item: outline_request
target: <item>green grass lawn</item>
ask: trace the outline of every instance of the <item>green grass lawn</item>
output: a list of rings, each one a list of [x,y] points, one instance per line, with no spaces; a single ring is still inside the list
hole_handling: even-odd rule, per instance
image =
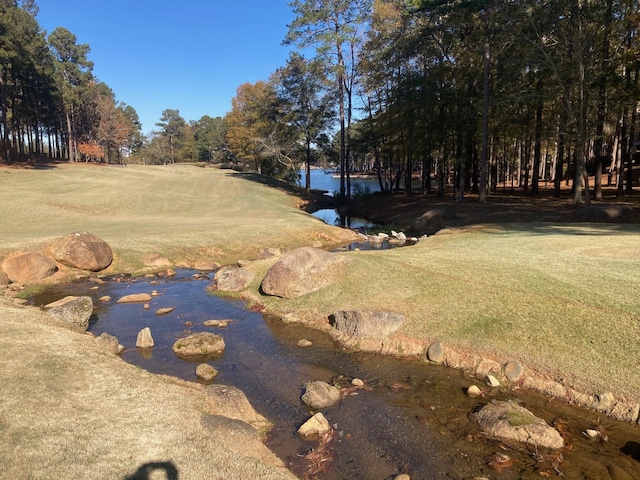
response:
[[[425,238],[416,246],[378,252],[367,251],[348,253],[352,260],[348,273],[338,285],[290,301],[263,296],[260,300],[273,310],[296,312],[309,319],[325,318],[338,309],[377,309],[402,312],[408,319],[400,332],[410,337],[430,340],[442,339],[446,344],[506,361],[515,357],[541,373],[550,372],[581,391],[599,393],[610,389],[637,398],[640,380],[640,303],[637,290],[640,285],[640,228],[635,225],[576,225],[514,224],[497,227],[470,227]],[[253,287],[257,296],[257,282]]]
[[[258,273],[250,292],[271,310],[296,313],[315,322],[324,322],[329,314],[340,309],[374,309],[401,312],[408,318],[400,333],[429,341],[440,337],[445,343],[503,359],[517,358],[541,371],[554,372],[582,390],[596,393],[608,390],[638,398],[640,382],[640,300],[640,228],[636,225],[571,224],[559,225],[526,223],[497,226],[479,226],[456,229],[424,239],[416,246],[391,250],[341,253],[352,260],[340,283],[298,299],[285,300],[261,296],[257,287],[270,262],[256,262],[250,267]],[[176,263],[206,257],[225,263],[255,258],[260,247],[292,248],[316,243],[331,244],[345,238],[339,229],[325,225],[296,208],[297,199],[283,191],[255,181],[253,177],[228,171],[192,166],[155,166],[102,167],[79,165],[48,170],[0,169],[0,188],[4,195],[0,208],[0,256],[19,249],[37,249],[63,234],[85,229],[105,239],[115,251],[114,271],[128,271],[141,265],[141,258],[153,254],[163,255]]]
[[[335,243],[345,239],[343,232],[301,212],[296,206],[296,199],[280,190],[252,181],[253,177],[228,170],[201,168],[191,165],[107,167],[80,164],[44,170],[0,168],[0,189],[3,193],[3,200],[0,204],[0,255],[5,255],[17,249],[35,249],[65,234],[77,231],[88,231],[108,241],[115,253],[113,270],[129,270],[141,267],[140,258],[158,253],[177,263],[205,258],[225,263],[232,263],[240,256],[254,256],[260,248],[271,247],[290,248],[315,242]]]

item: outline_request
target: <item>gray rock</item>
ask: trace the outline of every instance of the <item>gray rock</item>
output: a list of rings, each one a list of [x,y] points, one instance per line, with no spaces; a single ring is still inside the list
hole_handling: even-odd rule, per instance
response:
[[[95,338],[96,343],[101,350],[111,354],[116,355],[120,352],[118,339],[114,336],[110,335],[106,333],[102,333],[100,336]]]
[[[58,270],[56,264],[50,259],[39,253],[32,252],[15,255],[5,259],[2,265],[2,269],[5,273],[11,282],[21,284],[28,284],[36,282],[50,276]]]
[[[258,462],[283,468],[283,463],[272,454],[262,442],[260,437],[260,433],[257,428],[242,421],[224,416],[220,415],[202,415],[202,425],[206,430],[206,434],[211,436],[228,450],[239,458],[247,455],[247,452],[251,452],[251,456]],[[221,474],[216,475],[210,475],[210,478],[231,478]],[[206,458],[206,453],[202,459]]]
[[[219,373],[217,369],[210,365],[206,363],[201,363],[196,368],[196,376],[201,379],[205,381],[211,381],[215,379]]]
[[[228,267],[223,267],[216,272],[214,279],[216,282],[218,290],[229,292],[238,292],[247,288],[254,278],[254,274],[248,270],[242,268]]]
[[[331,317],[333,327],[355,339],[365,339],[370,338],[383,339],[399,329],[404,323],[405,317],[401,314],[391,312],[367,311],[337,311]]]
[[[544,420],[537,417],[526,409],[512,402],[494,400],[474,414],[483,432],[494,437],[518,441],[534,447],[542,447],[552,449],[558,449],[564,447],[564,441],[559,432],[547,424]]]
[[[294,298],[302,296],[333,284],[338,279],[346,259],[337,254],[310,247],[302,247],[286,253],[275,263],[271,266],[261,284],[262,291],[266,294],[286,298]]]
[[[60,322],[73,328],[83,331],[87,330],[90,318],[93,312],[93,303],[91,298],[87,296],[76,297],[74,296],[68,296],[45,306],[45,308],[51,316]]]
[[[444,351],[443,344],[441,340],[437,340],[431,344],[428,348],[427,353],[427,357],[429,361],[436,363],[442,363],[444,360]]]
[[[218,355],[224,352],[225,348],[225,342],[221,336],[207,332],[199,332],[177,340],[172,347],[173,351],[180,357],[197,359],[202,358],[206,358]]]
[[[610,392],[604,392],[597,396],[598,400],[597,409],[603,411],[607,411],[611,409],[615,403],[615,396]]]
[[[109,245],[104,241],[98,237],[88,232],[77,232],[65,236],[55,241],[52,247],[52,254],[55,259],[61,263],[69,267],[92,271],[99,271],[108,267],[111,263],[113,259],[112,251]]]
[[[151,348],[155,345],[149,326],[139,331],[137,336],[136,343],[136,347],[141,348]]]
[[[305,388],[305,392],[302,396],[302,401],[313,409],[317,410],[329,407],[337,403],[340,399],[340,393],[337,388],[322,381],[315,381],[306,384]]]
[[[259,428],[263,428],[270,425],[267,419],[255,411],[244,393],[236,387],[224,385],[207,385],[204,390],[207,395],[212,398],[216,408],[216,412],[220,415],[245,422]]]
[[[507,379],[508,380],[513,383],[517,383],[521,379],[524,372],[524,368],[520,362],[516,360],[508,362],[504,367],[504,374]]]
[[[220,264],[217,262],[209,260],[199,260],[201,261],[197,261],[194,265],[193,268],[200,271],[211,271],[215,270],[220,267]]]
[[[144,262],[146,266],[153,267],[157,267],[161,268],[164,267],[168,267],[172,265],[172,262],[167,258],[157,254],[154,254],[147,258],[146,258]]]

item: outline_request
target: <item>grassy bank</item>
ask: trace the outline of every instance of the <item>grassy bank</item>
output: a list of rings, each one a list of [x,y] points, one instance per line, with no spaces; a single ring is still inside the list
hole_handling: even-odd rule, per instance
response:
[[[313,217],[301,213],[297,206],[297,199],[278,189],[258,183],[252,175],[188,165],[108,167],[81,164],[73,166],[64,165],[45,170],[0,168],[0,189],[3,193],[3,200],[0,204],[0,257],[18,249],[36,249],[62,235],[76,231],[88,231],[101,237],[111,245],[115,253],[112,271],[127,271],[141,268],[144,258],[157,253],[176,263],[206,259],[226,263],[234,262],[239,256],[254,256],[260,248],[269,247],[291,248],[316,242],[327,244],[339,242],[345,239],[343,230],[327,226]]]
[[[578,390],[595,394],[610,390],[639,401],[640,309],[636,291],[640,283],[640,229],[639,225],[517,223],[458,227],[421,240],[416,246],[384,251],[348,252],[349,265],[339,283],[297,299],[286,300],[260,295],[259,283],[274,260],[253,261],[246,267],[258,273],[247,293],[270,311],[291,312],[321,328],[331,313],[341,309],[387,310],[403,313],[407,319],[399,334],[429,342],[439,338],[447,345],[502,361],[519,358],[528,369],[547,374]],[[0,188],[4,194],[0,209],[0,258],[16,250],[39,250],[58,237],[74,231],[90,231],[110,243],[116,258],[109,272],[138,271],[152,255],[163,255],[176,264],[190,264],[205,259],[225,264],[256,257],[260,248],[334,244],[349,239],[347,232],[326,225],[299,210],[297,198],[255,176],[192,166],[146,167],[103,167],[81,165],[39,170],[0,168]],[[37,311],[10,306],[2,299],[0,310],[0,359],[9,365],[2,377],[0,397],[12,399],[0,411],[0,427],[6,434],[0,442],[0,473],[5,465],[17,465],[6,478],[17,478],[15,472],[66,472],[62,477],[93,478],[76,474],[82,468],[98,465],[101,472],[129,472],[146,462],[175,456],[182,472],[197,471],[207,463],[192,457],[193,427],[201,434],[200,418],[217,410],[188,402],[205,402],[190,389],[166,389],[167,379],[159,379],[96,351],[89,337],[58,329],[54,331]],[[144,409],[141,418],[166,404],[170,412],[136,424],[137,431],[131,432],[128,416],[131,409]],[[89,441],[95,444],[76,469],[71,452]],[[185,440],[177,453],[172,453],[172,436],[163,439],[162,428],[175,428],[175,436]],[[61,433],[55,422],[33,424],[32,418],[54,418],[63,423],[66,443],[55,444]],[[187,427],[163,421],[163,415],[185,416],[181,408],[191,416]],[[288,475],[276,466],[259,470],[258,478],[275,478]],[[222,466],[235,461],[237,450],[223,450],[219,461]],[[86,432],[86,425],[99,425],[94,442]],[[244,457],[241,468],[263,467]],[[105,398],[109,398],[107,420],[101,421]],[[206,452],[212,442],[197,436]],[[143,438],[156,442],[148,452]],[[209,478],[204,470],[192,478]],[[110,437],[116,430],[126,438]],[[29,446],[47,444],[39,451]],[[111,460],[100,463],[97,456]]]
[[[417,246],[379,252],[366,251],[349,253],[352,265],[339,284],[298,299],[286,300],[258,295],[258,280],[252,287],[252,295],[273,311],[290,312],[315,323],[324,322],[331,313],[339,309],[377,309],[402,312],[408,319],[400,332],[408,337],[429,340],[441,339],[448,345],[501,360],[518,359],[530,368],[557,378],[581,391],[596,394],[609,390],[638,399],[640,345],[637,341],[640,325],[640,304],[637,300],[637,287],[640,283],[640,228],[635,225],[553,225],[533,223],[467,227],[423,239]],[[253,265],[261,279],[269,262]]]

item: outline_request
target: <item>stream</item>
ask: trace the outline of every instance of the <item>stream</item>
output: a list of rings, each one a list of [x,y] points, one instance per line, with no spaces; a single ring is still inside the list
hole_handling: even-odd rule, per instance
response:
[[[255,409],[275,424],[265,443],[299,478],[383,480],[405,472],[412,479],[536,479],[563,476],[570,479],[640,479],[640,426],[616,421],[590,410],[572,407],[535,393],[503,387],[492,389],[460,371],[424,362],[404,360],[365,353],[351,353],[334,344],[326,334],[283,322],[246,309],[242,302],[225,299],[206,293],[213,276],[180,269],[174,277],[134,278],[119,276],[55,286],[33,297],[30,302],[39,307],[68,295],[88,295],[94,300],[94,312],[88,330],[96,336],[104,332],[114,335],[126,349],[121,355],[123,360],[152,372],[171,375],[194,382],[196,364],[178,359],[171,348],[176,339],[191,332],[208,331],[222,335],[227,346],[224,355],[208,362],[220,372],[214,383],[236,386],[244,392]],[[492,399],[512,399],[558,428],[568,445],[560,452],[537,451],[524,445],[494,440],[481,435],[470,414]],[[297,428],[311,416],[310,410],[300,399],[305,382],[320,380],[347,387],[353,377],[363,380],[367,388],[354,390],[337,405],[322,411],[335,429],[329,442],[320,449],[317,441],[303,441],[296,434]],[[158,293],[145,311],[142,304],[116,304],[117,298],[134,293],[150,293],[154,290]],[[137,332],[150,326],[156,347],[141,351],[135,347]],[[203,322],[211,319],[231,319],[227,328],[203,327]],[[589,439],[583,433],[588,428],[599,428],[608,438]],[[466,388],[472,384],[481,386],[484,395],[474,398],[465,395]],[[173,307],[173,312],[160,316],[154,313],[162,307]],[[308,339],[313,345],[307,348],[297,346],[300,339]],[[111,301],[99,301],[102,296],[111,296]]]

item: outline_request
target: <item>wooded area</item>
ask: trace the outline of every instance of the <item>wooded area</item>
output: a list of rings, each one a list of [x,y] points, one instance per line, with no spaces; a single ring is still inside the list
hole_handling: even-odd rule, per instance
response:
[[[557,191],[571,184],[574,204],[602,198],[603,185],[614,186],[621,197],[639,184],[640,56],[638,33],[640,18],[638,0],[297,0],[290,2],[295,17],[282,44],[295,47],[286,64],[264,81],[240,85],[226,118],[205,116],[197,121],[185,121],[177,110],[165,109],[151,136],[143,137],[135,108],[117,101],[110,88],[93,76],[88,44],[78,44],[75,35],[60,26],[47,37],[36,20],[37,8],[34,0],[0,0],[0,156],[8,163],[41,156],[58,159],[151,163],[194,161],[228,163],[295,181],[300,165],[334,166],[341,176],[340,195],[350,197],[352,172],[377,172],[382,191],[406,190],[444,195],[445,185],[461,198],[468,192],[477,193],[482,203],[492,192],[518,189],[536,195],[542,181]]]
[[[111,89],[92,75],[93,64],[87,58],[91,48],[85,44],[78,44],[74,34],[62,27],[56,28],[47,38],[36,19],[38,8],[34,0],[0,0],[0,130],[1,156],[4,162],[11,163],[33,157],[67,158],[73,161],[100,159],[120,161],[123,154],[129,154],[142,146],[138,115],[132,107],[116,101],[115,95]]]
[[[638,40],[639,13],[637,0],[373,0],[297,0],[290,3],[297,15],[284,42],[305,49],[315,49],[314,61],[327,89],[332,92],[334,113],[332,150],[314,139],[316,157],[323,155],[339,166],[342,182],[341,193],[349,196],[349,172],[377,170],[382,190],[404,189],[412,194],[412,178],[422,178],[422,191],[443,195],[445,183],[452,183],[459,199],[467,192],[477,192],[482,202],[490,192],[518,188],[536,195],[541,181],[553,184],[558,194],[563,182],[572,185],[575,203],[602,198],[602,183],[617,186],[618,193],[630,192],[638,182],[638,115],[640,55]],[[245,133],[243,151],[237,137],[229,137],[230,150],[245,159],[247,143],[263,155],[272,150],[283,120],[290,125],[267,88],[278,91],[281,81],[276,74],[267,82],[260,82],[261,96],[246,97],[246,93],[258,85],[242,85],[229,118],[231,126],[241,118],[244,130],[251,126],[253,131]],[[291,148],[291,131],[280,137],[281,152]],[[319,98],[320,92],[305,91],[297,99]],[[271,111],[254,122],[248,112]],[[263,148],[265,138],[270,138],[270,149]],[[590,178],[593,191],[584,188]]]

